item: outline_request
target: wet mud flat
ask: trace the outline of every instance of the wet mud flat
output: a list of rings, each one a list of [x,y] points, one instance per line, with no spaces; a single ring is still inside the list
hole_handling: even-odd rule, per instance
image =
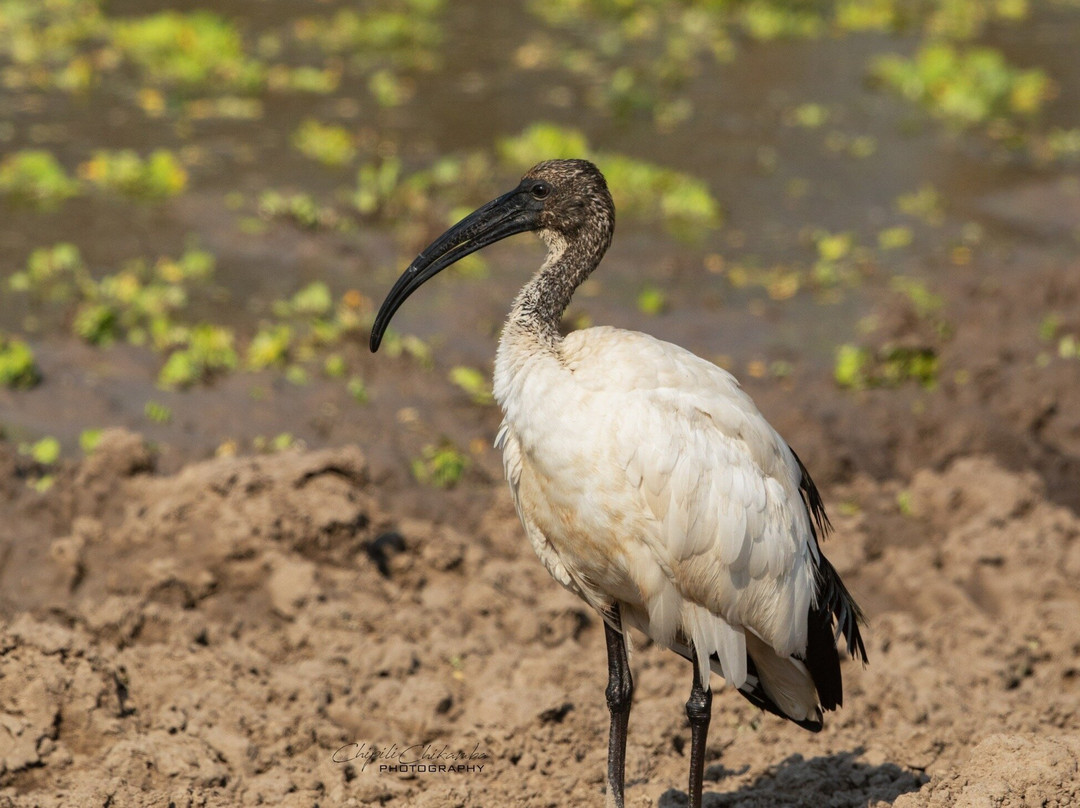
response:
[[[596,617],[550,580],[524,540],[502,482],[476,474],[450,492],[433,491],[380,470],[390,429],[335,448],[168,463],[139,434],[113,429],[83,461],[63,463],[48,491],[32,490],[33,462],[0,444],[4,522],[0,530],[0,805],[125,805],[600,805],[606,745],[602,627]],[[714,806],[896,806],[1073,805],[1080,797],[1080,519],[1076,487],[1080,432],[1080,362],[1048,353],[1035,324],[1049,305],[1065,313],[1061,330],[1080,328],[1067,313],[1080,296],[1080,266],[1044,251],[1017,249],[1025,274],[987,266],[953,279],[944,313],[955,328],[941,355],[941,381],[932,391],[915,386],[844,393],[810,370],[785,379],[747,379],[749,390],[819,478],[835,527],[826,549],[867,612],[868,668],[847,664],[845,704],[816,736],[762,714],[729,692],[717,693],[707,764],[707,804]],[[671,654],[639,641],[632,659],[637,688],[628,752],[628,804],[682,806],[688,736],[683,708],[690,669]],[[905,297],[893,295],[880,303],[881,338],[914,344],[924,337]],[[415,370],[402,360],[386,371],[405,385]],[[490,411],[473,426],[494,431],[497,415]]]

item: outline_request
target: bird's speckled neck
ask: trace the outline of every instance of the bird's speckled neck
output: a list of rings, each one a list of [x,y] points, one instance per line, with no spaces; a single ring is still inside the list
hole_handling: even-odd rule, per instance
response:
[[[561,364],[560,349],[562,338],[559,329],[560,321],[576,289],[591,273],[599,263],[611,241],[612,225],[605,221],[603,229],[591,228],[592,238],[582,236],[572,241],[553,231],[543,231],[539,234],[549,246],[549,252],[542,266],[518,294],[505,324],[496,355],[494,379],[494,394],[508,419],[514,421],[518,415],[512,402],[523,400],[522,386],[525,382],[528,368],[550,363]]]
[[[607,216],[580,229],[573,240],[554,230],[543,230],[538,234],[548,244],[549,252],[542,266],[518,294],[511,309],[504,333],[512,332],[516,338],[527,337],[537,346],[550,349],[556,348],[561,340],[559,325],[576,289],[585,281],[600,262],[611,241],[614,222]]]

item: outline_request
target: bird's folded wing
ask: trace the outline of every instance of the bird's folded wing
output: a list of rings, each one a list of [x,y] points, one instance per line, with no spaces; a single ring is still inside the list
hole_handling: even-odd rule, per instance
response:
[[[729,373],[683,349],[634,332],[591,328],[576,347],[575,378],[607,401],[609,435],[601,442],[614,452],[612,460],[624,470],[629,485],[638,489],[640,506],[650,517],[650,529],[641,537],[659,565],[670,572],[675,597],[698,606],[736,630],[749,629],[784,655],[803,651],[806,641],[806,616],[814,594],[813,562],[818,552],[807,510],[799,492],[800,468],[794,455]],[[729,641],[725,629],[718,627],[716,645]],[[706,623],[701,618],[686,614],[682,622]],[[615,376],[604,368],[619,368]],[[664,610],[670,614],[674,600]]]

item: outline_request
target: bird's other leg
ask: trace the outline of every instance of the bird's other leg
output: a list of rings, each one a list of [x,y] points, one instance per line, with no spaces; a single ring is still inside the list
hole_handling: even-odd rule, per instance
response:
[[[622,632],[620,608],[617,602],[612,608],[611,617],[616,629],[605,620],[605,632],[608,660],[608,681],[606,697],[610,715],[606,808],[624,808],[625,754],[628,722],[633,692],[633,683],[628,661],[625,638]]]
[[[707,682],[702,684],[698,665],[693,663],[694,675],[691,693],[685,707],[691,729],[691,740],[689,786],[689,808],[702,808],[702,791],[703,773],[708,729],[711,717],[712,694]]]

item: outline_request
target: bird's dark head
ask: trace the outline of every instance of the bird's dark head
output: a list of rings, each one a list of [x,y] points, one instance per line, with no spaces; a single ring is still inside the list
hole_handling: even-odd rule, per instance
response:
[[[589,161],[576,159],[546,161],[535,165],[523,177],[518,189],[525,189],[531,197],[543,200],[543,207],[538,213],[536,230],[548,241],[560,237],[567,240],[591,239],[601,241],[605,249],[610,242],[614,227],[614,205],[604,177],[597,167]]]
[[[604,177],[594,164],[584,159],[543,161],[527,171],[516,188],[483,206],[452,227],[421,252],[395,284],[382,304],[372,327],[370,347],[373,352],[377,350],[393,314],[415,290],[432,277],[462,258],[508,236],[527,231],[535,231],[554,249],[562,250],[570,242],[598,260],[610,243],[614,228],[614,205]]]

